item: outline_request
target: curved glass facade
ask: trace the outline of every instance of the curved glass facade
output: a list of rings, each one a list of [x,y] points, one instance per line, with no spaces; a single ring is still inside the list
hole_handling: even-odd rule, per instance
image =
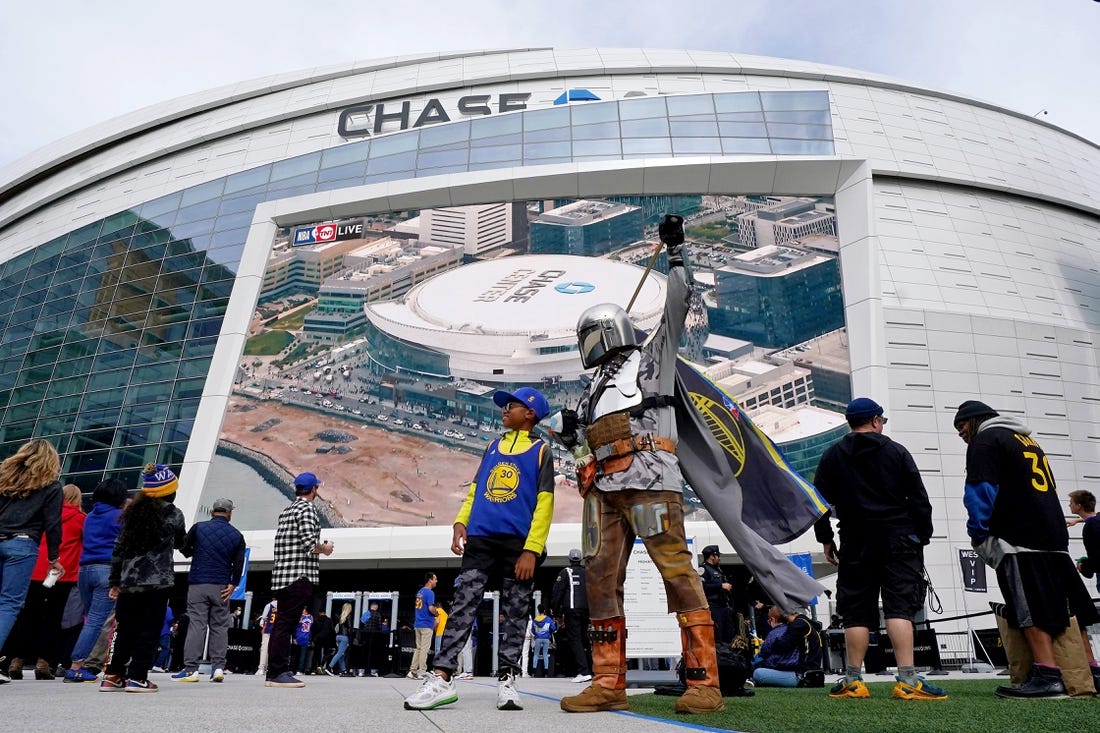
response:
[[[256,205],[264,201],[372,183],[457,172],[593,160],[715,155],[833,155],[834,149],[827,91],[776,91],[633,98],[621,101],[593,102],[479,118],[386,135],[270,163],[178,191],[93,222],[33,248],[0,265],[0,454],[9,454],[29,437],[46,437],[60,449],[65,477],[87,491],[105,476],[118,476],[134,483],[141,465],[150,460],[181,465]],[[426,356],[425,368],[446,368]]]

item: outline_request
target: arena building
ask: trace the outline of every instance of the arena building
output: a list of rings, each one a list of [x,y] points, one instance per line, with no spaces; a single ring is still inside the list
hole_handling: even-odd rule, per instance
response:
[[[1100,386],[1097,341],[1100,336],[1100,152],[1096,144],[1040,119],[990,103],[877,75],[811,63],[714,52],[534,48],[393,58],[289,73],[196,94],[130,113],[46,147],[0,170],[0,451],[6,454],[31,436],[49,437],[63,453],[65,477],[86,488],[108,474],[134,479],[141,463],[154,459],[182,468],[178,503],[189,518],[195,517],[276,233],[287,228],[397,211],[542,200],[739,194],[832,197],[835,209],[853,394],[872,395],[887,407],[890,434],[913,452],[933,499],[937,533],[927,553],[928,569],[948,615],[984,607],[988,596],[965,593],[957,551],[968,546],[961,498],[965,447],[949,424],[957,404],[974,397],[1029,421],[1062,486],[1096,490],[1100,482]],[[439,558],[450,540],[446,527],[419,531],[349,531],[339,544],[345,562]],[[576,542],[577,526],[555,527],[549,550],[558,557]],[[255,561],[270,557],[270,533],[250,537]],[[712,526],[694,523],[689,530],[702,544],[722,541]],[[818,550],[810,537],[790,549]]]
[[[577,380],[583,371],[577,349],[576,323],[583,310],[598,303],[628,303],[645,269],[636,266],[604,259],[565,255],[526,255],[474,263],[437,276],[415,288],[398,300],[365,305],[370,327],[370,358],[387,370],[503,384],[538,383],[548,379]],[[649,329],[658,322],[664,305],[665,286],[663,277],[651,272],[640,289],[631,312],[639,328]]]

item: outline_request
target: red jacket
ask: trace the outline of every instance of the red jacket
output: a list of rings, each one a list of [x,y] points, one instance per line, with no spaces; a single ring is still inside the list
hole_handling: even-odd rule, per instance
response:
[[[77,582],[83,539],[83,527],[86,516],[77,504],[62,503],[62,539],[59,556],[61,563],[65,569],[65,574],[57,580],[60,582]],[[43,536],[38,556],[31,578],[31,582],[40,582],[45,579],[49,568],[48,556],[46,542]]]

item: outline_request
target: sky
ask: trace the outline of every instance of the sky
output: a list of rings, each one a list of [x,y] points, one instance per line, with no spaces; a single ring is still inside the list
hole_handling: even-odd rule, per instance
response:
[[[8,110],[0,116],[0,167],[64,137],[117,116],[187,94],[278,73],[397,55],[496,48],[552,47],[563,48],[616,47],[671,48],[728,52],[805,60],[888,75],[912,83],[981,99],[1043,119],[1100,144],[1100,0],[749,0],[597,0],[556,0],[536,3],[519,0],[384,2],[360,0],[190,0],[184,4],[157,0],[59,0],[15,4],[16,0],[1,0],[4,40],[0,45],[0,84]]]

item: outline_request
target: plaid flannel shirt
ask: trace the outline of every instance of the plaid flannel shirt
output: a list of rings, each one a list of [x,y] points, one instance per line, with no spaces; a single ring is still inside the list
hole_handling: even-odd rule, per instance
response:
[[[272,572],[272,592],[286,587],[303,576],[315,584],[319,583],[319,556],[313,551],[320,539],[320,524],[316,510],[310,502],[298,498],[280,513],[274,544],[274,564]]]

